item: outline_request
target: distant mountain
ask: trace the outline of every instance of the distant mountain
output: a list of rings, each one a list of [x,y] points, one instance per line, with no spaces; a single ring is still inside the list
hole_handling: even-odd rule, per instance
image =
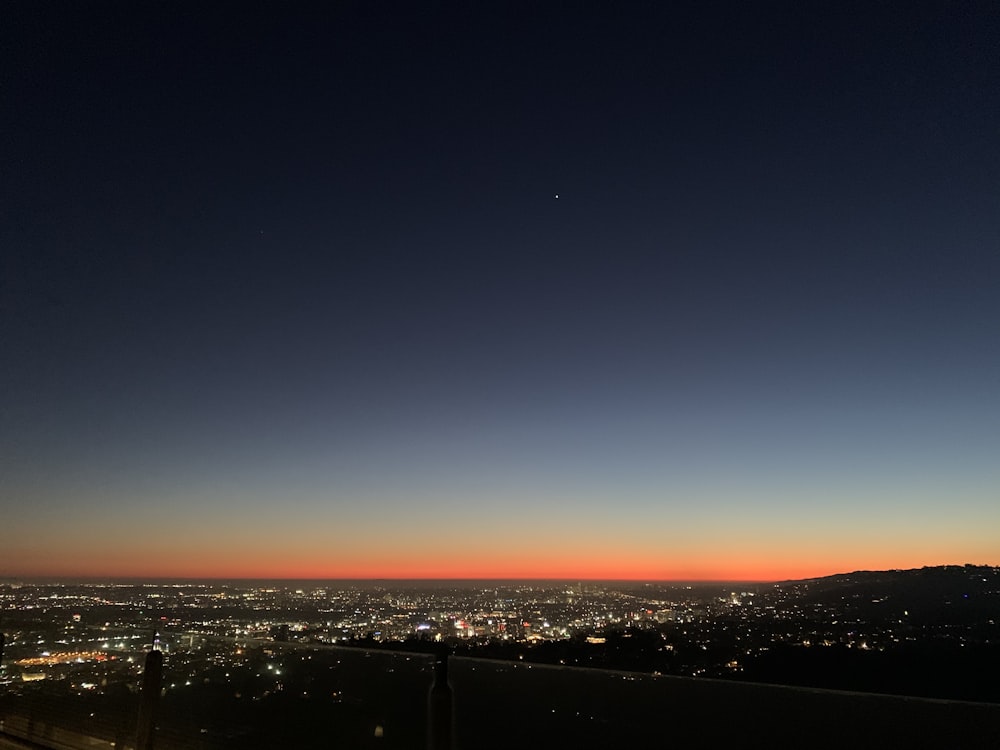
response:
[[[800,605],[817,604],[846,610],[866,621],[895,619],[914,624],[924,623],[933,624],[987,622],[991,620],[1000,622],[1000,567],[971,565],[955,566],[948,565],[905,570],[860,571],[804,580],[778,583],[777,587],[790,593]]]

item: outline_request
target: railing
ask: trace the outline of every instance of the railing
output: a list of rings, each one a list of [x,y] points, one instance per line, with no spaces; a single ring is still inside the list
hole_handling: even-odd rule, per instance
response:
[[[910,698],[466,658],[450,658],[447,672],[433,654],[272,643],[256,647],[249,670],[217,665],[177,673],[184,660],[168,654],[149,747],[138,750],[254,750],[266,748],[419,748],[481,750],[523,747],[623,747],[628,746],[870,748],[897,747],[1000,748],[1000,705]],[[82,695],[41,683],[11,687],[0,698],[0,737],[20,738],[52,750],[134,750],[141,741],[139,696],[123,685],[109,685]]]

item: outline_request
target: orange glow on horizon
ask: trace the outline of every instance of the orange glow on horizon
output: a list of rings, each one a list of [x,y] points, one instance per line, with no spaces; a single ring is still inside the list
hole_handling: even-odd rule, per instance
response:
[[[459,529],[398,529],[373,535],[349,527],[331,528],[319,524],[294,528],[227,527],[165,528],[155,535],[120,534],[112,545],[92,536],[70,537],[52,543],[58,554],[39,548],[28,534],[4,548],[0,573],[4,577],[199,579],[414,579],[733,581],[768,582],[812,578],[863,570],[907,569],[946,564],[997,564],[994,537],[984,531],[981,539],[951,541],[921,534],[888,542],[883,535],[865,539],[827,531],[825,535],[715,533],[711,538],[676,535],[664,543],[654,534],[643,536],[587,528],[559,537],[540,529],[488,530],[474,536]]]
[[[591,559],[583,561],[567,560],[541,566],[530,560],[522,564],[460,563],[424,560],[414,564],[385,563],[364,565],[304,563],[268,564],[212,560],[198,564],[190,560],[183,564],[149,561],[133,566],[75,566],[71,569],[55,564],[8,572],[6,577],[20,575],[25,577],[190,579],[329,580],[345,579],[422,580],[444,579],[507,580],[712,581],[770,582],[814,578],[860,570],[904,569],[947,564],[994,564],[986,561],[952,560],[909,560],[867,558],[859,559],[828,560],[791,564],[786,561],[746,560],[720,560],[710,565],[679,561],[661,561],[654,566],[645,560],[631,562],[619,560],[605,563]]]

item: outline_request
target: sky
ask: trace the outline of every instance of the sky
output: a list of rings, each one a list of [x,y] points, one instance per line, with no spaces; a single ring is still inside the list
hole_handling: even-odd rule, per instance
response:
[[[1000,562],[1000,14],[994,2],[816,3],[348,2],[330,3],[8,3],[0,38],[0,576],[782,580],[857,570]]]

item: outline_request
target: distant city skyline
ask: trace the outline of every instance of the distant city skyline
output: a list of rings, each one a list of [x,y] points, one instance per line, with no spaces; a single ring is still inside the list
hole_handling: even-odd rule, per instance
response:
[[[134,577],[788,580],[865,569],[1000,563],[1000,182],[999,9],[990,3],[752,5],[508,3],[442,9],[361,4],[291,7],[175,3],[154,7],[12,5],[2,34],[0,132],[0,578],[32,575]]]

